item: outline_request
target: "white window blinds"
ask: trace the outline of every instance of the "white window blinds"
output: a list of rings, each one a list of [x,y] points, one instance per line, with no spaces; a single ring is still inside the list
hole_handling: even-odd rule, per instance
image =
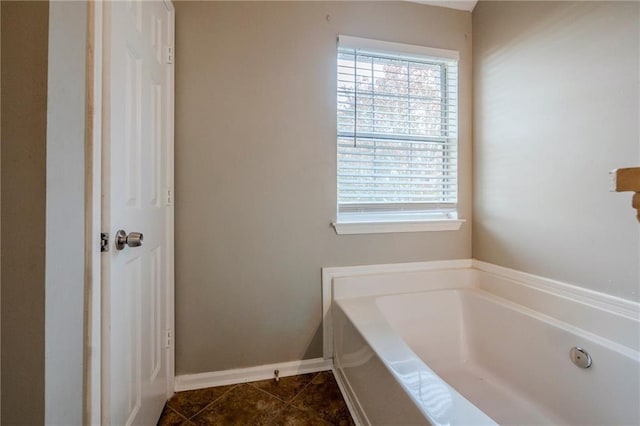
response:
[[[338,221],[397,219],[401,216],[410,219],[422,219],[455,217],[457,196],[457,52],[340,36],[337,60],[337,130],[338,164]]]

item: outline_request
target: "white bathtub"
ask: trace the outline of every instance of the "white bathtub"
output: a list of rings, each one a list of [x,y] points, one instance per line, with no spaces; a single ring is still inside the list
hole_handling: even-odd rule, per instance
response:
[[[610,336],[599,335],[572,324],[595,307],[567,299],[565,309],[555,303],[544,313],[491,293],[481,288],[499,288],[499,280],[483,272],[467,268],[452,272],[458,278],[445,285],[449,289],[410,292],[396,295],[367,295],[360,297],[353,294],[334,300],[332,309],[333,331],[333,354],[336,371],[361,423],[377,425],[444,424],[457,425],[488,424],[539,425],[550,424],[597,425],[640,425],[640,356],[637,338],[640,334],[637,318],[609,312],[610,326],[601,326],[599,331],[618,330]],[[586,349],[594,361],[590,368],[579,368],[570,361],[569,352],[574,345]],[[541,295],[526,298],[534,303],[547,294]],[[570,312],[571,319],[561,320],[562,312]],[[366,288],[366,276],[360,280]],[[555,318],[548,314],[559,311]]]

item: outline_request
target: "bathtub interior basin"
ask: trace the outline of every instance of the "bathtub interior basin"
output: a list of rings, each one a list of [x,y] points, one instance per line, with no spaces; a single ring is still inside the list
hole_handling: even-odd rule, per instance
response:
[[[526,425],[568,424],[579,425],[640,425],[640,356],[638,351],[477,288],[461,288],[337,300],[334,317],[336,331],[334,339],[336,365],[362,407],[365,423],[378,424],[394,424],[483,424]],[[585,348],[594,361],[590,368],[580,368],[571,361],[569,354],[572,347]],[[405,391],[407,401],[390,416],[378,407],[386,401],[389,407],[403,397],[394,386]],[[378,395],[372,390],[385,380],[388,392]],[[421,421],[415,410],[423,416]]]

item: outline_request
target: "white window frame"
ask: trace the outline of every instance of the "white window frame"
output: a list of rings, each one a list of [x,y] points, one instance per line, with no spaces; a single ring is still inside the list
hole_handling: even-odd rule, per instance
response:
[[[357,234],[403,232],[440,231],[451,231],[460,229],[464,220],[458,218],[457,203],[453,206],[430,212],[421,211],[416,212],[396,210],[392,209],[388,212],[340,213],[339,201],[336,199],[337,220],[332,224],[337,234]],[[361,49],[389,55],[398,55],[405,59],[412,59],[423,60],[427,59],[458,61],[460,54],[456,51],[369,39],[340,35],[338,39],[338,46],[353,49]],[[335,135],[339,137],[337,130]],[[458,167],[456,173],[460,172]],[[456,136],[456,146],[458,141]]]

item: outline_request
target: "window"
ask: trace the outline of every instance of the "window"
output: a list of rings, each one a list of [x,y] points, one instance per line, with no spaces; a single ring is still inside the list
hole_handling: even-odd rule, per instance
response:
[[[335,225],[338,232],[341,225],[352,224],[427,222],[442,221],[457,222],[457,52],[350,37],[340,36],[337,57],[337,85],[338,219]]]

